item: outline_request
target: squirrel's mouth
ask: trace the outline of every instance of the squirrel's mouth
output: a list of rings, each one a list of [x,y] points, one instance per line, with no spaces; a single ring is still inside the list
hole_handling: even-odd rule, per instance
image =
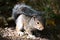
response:
[[[36,28],[41,31],[44,30],[44,27],[38,27],[40,28]]]

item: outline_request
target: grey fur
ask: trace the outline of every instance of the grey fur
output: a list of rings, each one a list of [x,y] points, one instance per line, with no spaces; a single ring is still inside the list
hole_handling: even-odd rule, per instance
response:
[[[18,16],[18,15],[23,14],[29,16],[36,16],[44,14],[42,13],[44,12],[40,12],[33,9],[31,7],[24,4],[16,4],[13,9],[12,12],[12,16],[15,20]]]

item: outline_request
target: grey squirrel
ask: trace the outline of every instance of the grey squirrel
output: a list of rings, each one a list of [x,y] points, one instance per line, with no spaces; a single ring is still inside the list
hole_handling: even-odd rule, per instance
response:
[[[28,37],[27,38],[31,37],[30,38],[35,38],[35,36],[34,35],[32,35],[31,30],[35,30],[35,29],[42,30],[44,29],[43,23],[42,23],[42,17],[38,15],[40,15],[39,12],[36,11],[32,9],[30,7],[24,4],[18,4],[14,6],[14,8],[13,8],[13,13],[12,13],[12,16],[14,19],[16,24],[16,31],[17,31],[18,35],[20,34],[20,36],[24,35],[24,33],[27,33],[28,34]],[[25,31],[23,32],[21,31],[23,28]],[[37,13],[38,13],[38,14]],[[19,15],[19,16],[18,15]],[[18,17],[17,16],[18,16]],[[17,18],[16,18],[17,17]]]
[[[21,35],[20,36],[24,35],[24,32],[27,33],[29,35],[28,38],[31,37],[29,38],[34,38],[36,37],[32,35],[31,31],[37,29],[42,31],[44,28],[43,23],[42,25],[42,20],[40,16],[36,17],[29,17],[23,14],[22,14],[17,18],[16,23],[16,31],[20,33],[17,33]],[[25,31],[23,32],[21,30],[24,28]]]

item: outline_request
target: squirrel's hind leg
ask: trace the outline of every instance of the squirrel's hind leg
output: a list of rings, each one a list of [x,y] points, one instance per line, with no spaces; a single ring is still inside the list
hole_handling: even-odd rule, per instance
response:
[[[31,29],[29,28],[25,30],[25,33],[28,34],[27,38],[35,39],[36,37],[33,35],[32,34]]]

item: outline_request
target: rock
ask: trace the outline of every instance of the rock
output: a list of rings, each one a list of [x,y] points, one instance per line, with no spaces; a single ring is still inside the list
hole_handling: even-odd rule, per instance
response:
[[[0,29],[1,33],[0,31],[1,40],[3,37],[3,40],[50,40],[45,38],[36,37],[36,39],[27,38],[28,35],[25,34],[25,35],[21,37],[18,35],[17,34],[15,29],[9,28],[3,28],[5,29],[1,28]]]
[[[1,27],[9,25],[8,24],[6,20],[3,16],[0,16],[0,25]]]

